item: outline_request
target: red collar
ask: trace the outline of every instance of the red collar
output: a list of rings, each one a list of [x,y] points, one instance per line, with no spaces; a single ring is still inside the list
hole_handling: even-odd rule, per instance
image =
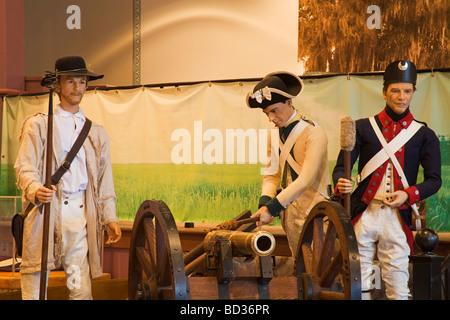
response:
[[[387,127],[391,126],[390,125],[393,121],[387,114],[385,110],[384,109],[377,115],[380,121],[383,128]],[[411,124],[414,119],[410,111],[409,111],[406,116],[401,119],[401,120],[396,123],[403,127],[401,128],[407,128]]]

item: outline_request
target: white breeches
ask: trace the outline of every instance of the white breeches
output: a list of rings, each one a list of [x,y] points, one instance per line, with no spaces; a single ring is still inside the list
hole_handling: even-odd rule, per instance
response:
[[[307,217],[307,214],[304,209],[301,205],[299,200],[297,199],[286,207],[286,209],[280,212],[280,218],[283,229],[285,231],[290,249],[292,254],[292,257],[296,258],[297,254],[300,236],[302,229]]]
[[[358,242],[358,247],[360,256],[362,288],[364,299],[364,293],[371,289],[372,276],[375,255],[377,255],[381,268],[381,274],[386,286],[386,295],[388,299],[399,300],[405,300],[409,299],[409,290],[408,286],[409,274],[408,269],[410,249],[404,232],[402,226],[399,214],[397,209],[392,209],[385,205],[380,200],[373,200],[362,215],[355,225],[354,229]]]
[[[71,300],[92,300],[91,287],[91,279],[88,258],[88,246],[87,241],[84,191],[72,194],[63,196],[61,214],[62,226],[61,224],[62,234],[62,249],[61,262],[67,277],[67,286],[69,290],[69,296]],[[40,278],[40,272],[29,274],[21,273],[22,283],[22,299],[27,300],[35,300],[39,298]]]

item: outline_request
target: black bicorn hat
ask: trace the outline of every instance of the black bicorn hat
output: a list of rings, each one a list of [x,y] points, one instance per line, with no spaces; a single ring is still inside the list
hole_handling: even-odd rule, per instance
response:
[[[384,73],[384,85],[392,83],[398,83],[400,82],[416,84],[417,78],[417,73],[416,66],[412,62],[405,60],[398,60],[389,64],[386,69]]]
[[[291,99],[299,95],[303,88],[303,83],[297,75],[285,71],[281,72],[276,72],[266,75],[260,82],[256,84],[252,92],[247,94],[246,101],[249,108],[260,108],[264,109],[273,104]]]
[[[95,73],[87,69],[84,59],[80,56],[65,56],[56,60],[55,65],[55,72],[58,76],[62,75],[71,76],[87,76],[89,81],[100,79],[104,77],[104,75]]]

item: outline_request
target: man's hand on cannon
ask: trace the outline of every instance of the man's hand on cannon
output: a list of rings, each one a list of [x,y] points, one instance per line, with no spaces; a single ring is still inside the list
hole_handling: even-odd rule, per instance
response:
[[[271,223],[273,219],[273,217],[266,206],[262,206],[258,211],[251,216],[252,218],[255,217],[259,217],[259,222],[257,222],[257,226],[260,227],[264,226],[263,225]]]

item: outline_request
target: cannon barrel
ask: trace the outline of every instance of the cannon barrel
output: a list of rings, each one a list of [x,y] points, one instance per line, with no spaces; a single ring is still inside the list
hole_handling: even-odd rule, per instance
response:
[[[218,237],[231,241],[234,256],[235,255],[241,255],[246,256],[250,255],[267,256],[273,252],[275,248],[275,239],[272,234],[266,231],[250,232],[223,230],[215,230],[208,233],[204,238],[203,245],[205,252],[208,252],[215,242]]]

